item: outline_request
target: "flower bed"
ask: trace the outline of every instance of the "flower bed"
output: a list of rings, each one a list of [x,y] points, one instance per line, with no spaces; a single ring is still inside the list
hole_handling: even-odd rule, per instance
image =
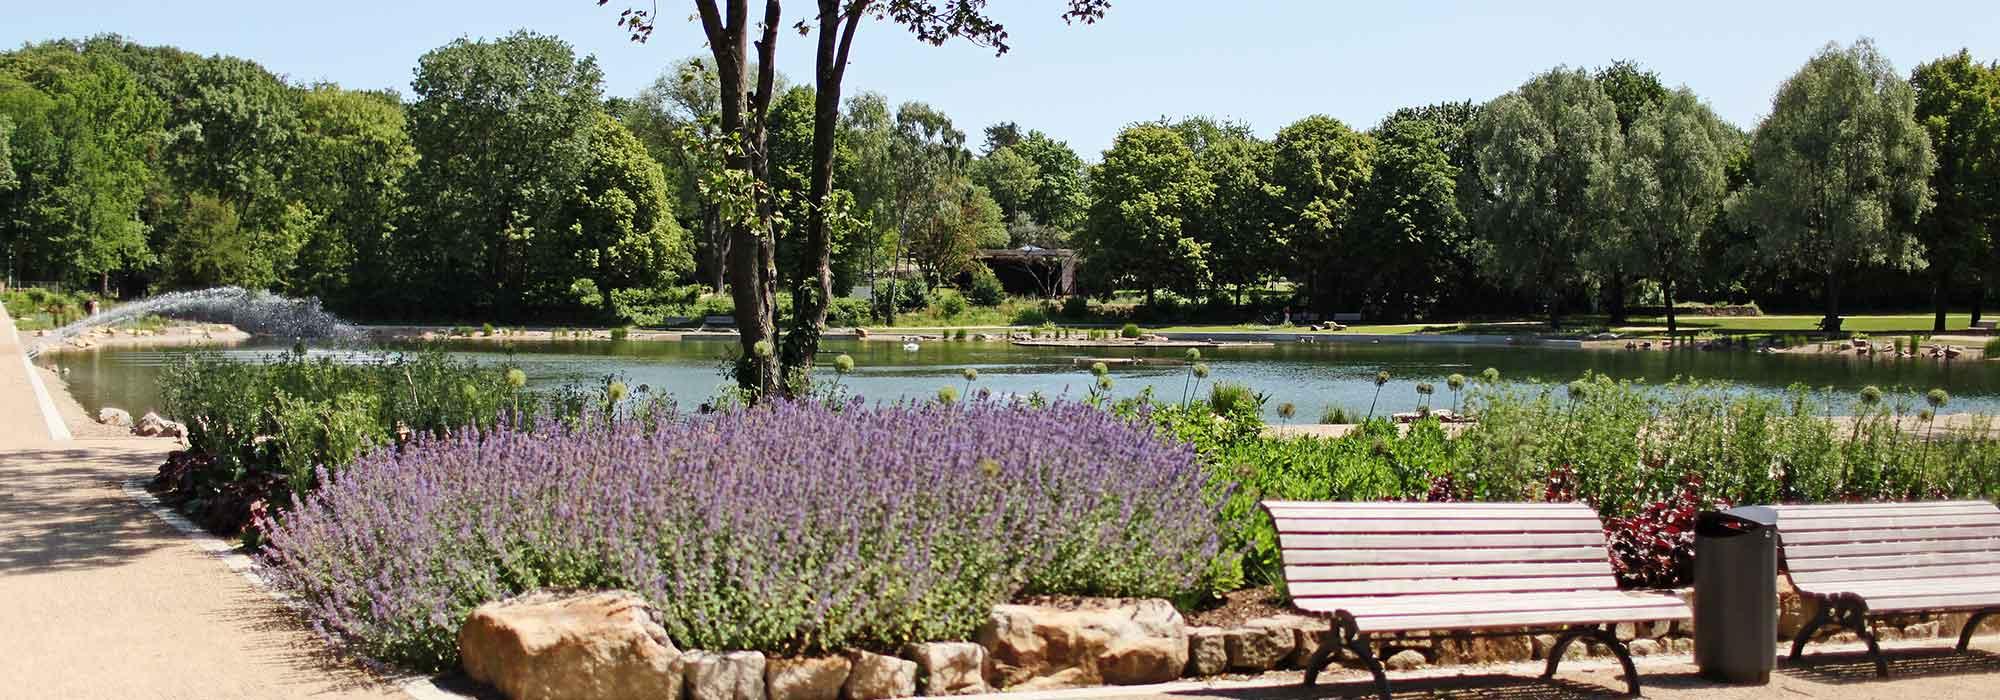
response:
[[[1218,557],[1217,504],[1191,447],[1160,437],[1147,425],[1075,402],[1033,407],[975,401],[961,406],[829,407],[819,404],[783,404],[696,418],[599,420],[416,439],[401,450],[372,452],[345,469],[319,475],[320,487],[269,530],[265,553],[275,585],[298,595],[319,627],[370,656],[426,670],[456,665],[455,633],[474,606],[537,588],[634,589],[660,608],[672,639],[689,647],[809,654],[851,648],[894,649],[907,642],[967,638],[999,603],[1018,593],[1177,597],[1199,589]]]

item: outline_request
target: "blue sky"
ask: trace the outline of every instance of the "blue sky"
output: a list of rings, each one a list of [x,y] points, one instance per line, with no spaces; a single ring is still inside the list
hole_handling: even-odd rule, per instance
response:
[[[977,142],[981,126],[1009,119],[1068,141],[1091,161],[1128,122],[1195,113],[1239,119],[1266,135],[1302,116],[1320,112],[1366,128],[1397,107],[1449,100],[1488,100],[1552,65],[1597,66],[1628,57],[1659,73],[1669,85],[1689,85],[1726,118],[1748,129],[1765,113],[1777,84],[1826,42],[1872,37],[1900,71],[1965,46],[1982,60],[2000,59],[2000,14],[1989,1],[1896,2],[1736,0],[1732,2],[1428,2],[1303,0],[1116,0],[1107,20],[1094,26],[1065,26],[1056,16],[1062,0],[996,0],[994,11],[1009,27],[1013,51],[1003,58],[965,43],[930,48],[887,23],[865,26],[856,40],[848,90],[875,90],[895,101],[922,100],[944,109]],[[495,37],[521,27],[560,37],[600,58],[609,95],[633,94],[675,58],[706,52],[687,0],[662,0],[660,28],[648,45],[631,44],[612,23],[624,0],[599,8],[593,0],[346,0],[324,3],[223,0],[101,0],[59,3],[9,0],[0,25],[0,45],[115,31],[144,43],[248,57],[296,81],[330,80],[354,87],[407,89],[418,56],[459,36]],[[811,76],[811,40],[787,32],[780,40],[780,69],[798,81]],[[804,17],[810,2],[792,0],[793,18]]]

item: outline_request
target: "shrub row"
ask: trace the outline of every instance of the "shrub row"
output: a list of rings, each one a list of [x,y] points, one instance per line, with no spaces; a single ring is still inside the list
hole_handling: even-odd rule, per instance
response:
[[[321,627],[373,657],[430,670],[456,664],[455,630],[476,605],[538,587],[626,588],[640,592],[661,608],[669,634],[683,646],[809,654],[854,647],[889,650],[911,641],[967,638],[995,606],[1017,593],[1180,597],[1202,588],[1219,554],[1216,497],[1190,446],[1162,437],[1145,424],[1085,405],[1059,402],[1041,408],[978,401],[876,408],[784,402],[702,416],[584,421],[419,438],[398,451],[373,451],[346,469],[320,475],[323,485],[270,531],[264,553],[277,585],[297,595]]]
[[[1593,505],[1609,524],[1621,576],[1628,585],[1672,585],[1685,581],[1689,539],[1671,531],[1700,508],[1737,503],[1826,502],[1952,498],[2000,498],[2000,442],[1983,421],[1948,429],[1934,424],[1916,394],[1850,396],[1795,386],[1783,399],[1738,394],[1719,384],[1680,383],[1652,386],[1588,376],[1569,385],[1477,383],[1466,403],[1479,420],[1453,435],[1434,420],[1417,423],[1402,432],[1385,420],[1375,419],[1338,438],[1267,439],[1252,435],[1216,441],[1207,448],[1211,469],[1240,486],[1224,509],[1226,548],[1242,552],[1246,578],[1255,584],[1282,580],[1275,535],[1256,505],[1262,499],[1486,501],[1583,500]]]

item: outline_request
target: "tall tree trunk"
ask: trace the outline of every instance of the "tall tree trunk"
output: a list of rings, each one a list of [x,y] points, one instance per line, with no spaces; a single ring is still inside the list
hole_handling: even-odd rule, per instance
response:
[[[1978,324],[1982,317],[1984,299],[1987,291],[1985,277],[1975,269],[1973,273],[1974,280],[1971,286],[1973,293],[1970,320],[1972,324]]]
[[[832,189],[833,163],[843,79],[854,34],[866,10],[867,0],[819,0],[814,123],[805,248],[801,256],[807,267],[795,288],[792,323],[784,336],[780,362],[788,376],[805,376],[813,365],[832,296],[831,247],[827,207]]]
[[[1627,276],[1622,270],[1616,270],[1610,276],[1607,291],[1606,307],[1609,323],[1615,325],[1627,322],[1628,316],[1626,304]]]
[[[1662,287],[1668,333],[1670,337],[1677,331],[1677,319],[1675,305],[1675,284],[1673,279],[1669,278],[1664,283]]]
[[[1933,288],[1932,301],[1934,314],[1933,327],[1934,332],[1943,333],[1946,329],[1948,305],[1948,281],[1949,271],[1945,266],[1933,264]]]
[[[1839,311],[1840,290],[1840,274],[1837,265],[1829,265],[1824,277],[1825,291],[1826,315],[1822,321],[1823,330],[1831,333],[1839,330],[1841,322]]]
[[[748,0],[727,0],[725,16],[714,0],[696,0],[698,12],[716,64],[721,98],[719,120],[723,133],[732,135],[736,146],[725,158],[725,167],[749,173],[757,183],[768,183],[766,115],[773,88],[776,35],[781,21],[778,0],[767,0],[761,25],[756,88],[751,92],[746,81],[748,41]],[[771,205],[768,199],[761,199],[753,221],[739,220],[723,222],[728,233],[727,270],[741,352],[735,375],[739,386],[757,396],[771,396],[781,384],[774,352],[770,351],[774,328],[775,284],[774,240],[770,227]]]

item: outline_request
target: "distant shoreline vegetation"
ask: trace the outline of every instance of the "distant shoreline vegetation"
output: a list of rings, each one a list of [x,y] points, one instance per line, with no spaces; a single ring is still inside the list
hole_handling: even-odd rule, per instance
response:
[[[1043,132],[1008,121],[969,134],[932,107],[863,91],[844,100],[833,184],[844,211],[833,242],[831,325],[882,323],[903,313],[1030,324],[1042,319],[1243,323],[1354,313],[1371,320],[1596,315],[1620,324],[1635,306],[1669,310],[1690,299],[1842,314],[1848,308],[1983,308],[1996,259],[1985,231],[2000,210],[1996,165],[2000,70],[1961,51],[1898,73],[1868,40],[1826,46],[1778,89],[1769,118],[1749,131],[1719,120],[1695,94],[1634,63],[1543,72],[1489,103],[1453,102],[1399,109],[1368,129],[1310,115],[1260,138],[1248,124],[1198,117],[1134,123],[1093,163]],[[701,57],[677,61],[636,96],[605,96],[596,60],[549,36],[520,32],[496,39],[454,41],[422,56],[407,94],[291,84],[251,61],[103,37],[42,42],[0,54],[0,233],[13,278],[123,297],[231,284],[318,299],[350,319],[470,318],[508,324],[552,320],[610,326],[731,313],[722,275],[720,202],[705,183],[717,167],[687,141],[712,126],[716,89]],[[769,114],[772,185],[797,202],[811,161],[812,87],[782,83]],[[1074,270],[988,267],[976,251],[1027,246],[1075,251]],[[781,321],[800,269],[799,211],[776,218]],[[1888,214],[1834,230],[1794,224],[1829,218],[1799,201]],[[847,294],[872,289],[876,304]]]

